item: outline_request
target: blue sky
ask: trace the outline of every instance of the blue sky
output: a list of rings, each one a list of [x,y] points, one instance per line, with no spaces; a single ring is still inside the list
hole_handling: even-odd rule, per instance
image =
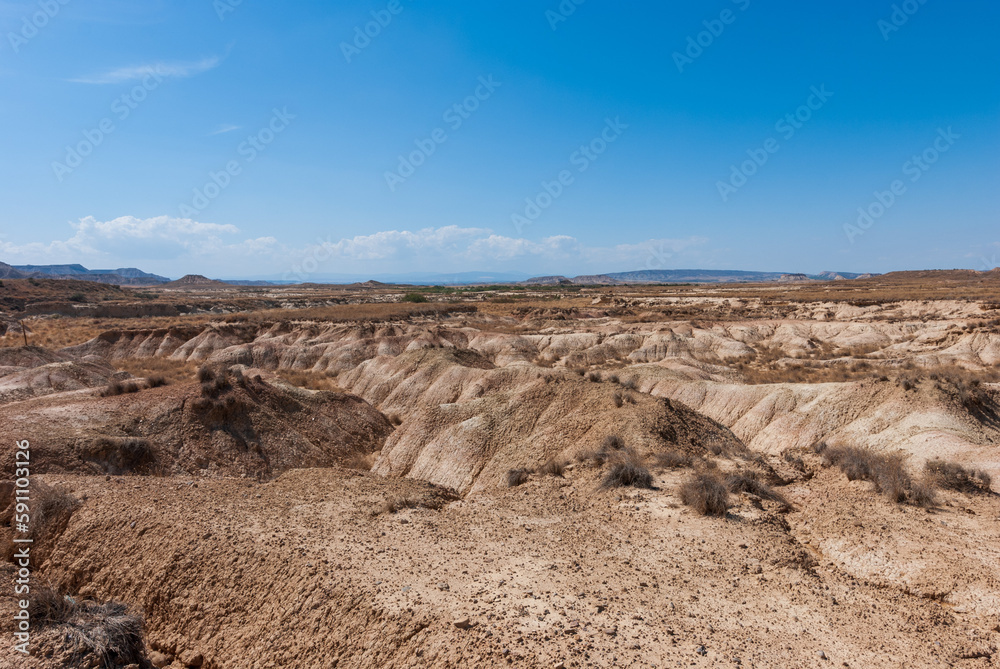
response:
[[[575,1],[511,2],[428,0],[262,3],[257,0],[149,1],[36,0],[0,3],[0,120],[3,130],[0,188],[0,260],[13,264],[79,262],[92,267],[136,266],[170,276],[193,272],[222,277],[290,276],[313,279],[339,274],[486,271],[546,274],[702,267],[806,272],[999,266],[998,190],[1000,135],[1000,4],[983,0],[846,1],[834,3],[725,0],[686,3]]]

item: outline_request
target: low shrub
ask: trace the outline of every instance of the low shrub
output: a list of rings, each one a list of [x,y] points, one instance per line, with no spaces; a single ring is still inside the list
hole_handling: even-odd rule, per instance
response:
[[[148,377],[147,382],[149,388],[155,388],[162,387],[168,385],[168,381],[164,376],[160,375],[156,375]]]
[[[711,515],[723,517],[727,514],[729,506],[729,494],[725,484],[718,474],[711,472],[701,472],[693,475],[683,483],[680,489],[680,495],[683,503],[702,515]]]
[[[404,295],[401,301],[408,303],[424,303],[428,302],[427,298],[421,293],[412,292]]]
[[[140,385],[134,380],[121,381],[116,379],[111,381],[108,385],[103,388],[100,393],[100,397],[110,397],[139,392],[141,389]]]
[[[551,459],[542,465],[538,470],[540,474],[548,476],[563,477],[565,470],[565,463],[554,459]]]
[[[753,471],[745,471],[730,474],[726,480],[726,486],[729,491],[733,493],[746,493],[755,495],[760,498],[781,503],[783,506],[788,507],[789,505],[786,499],[761,480],[758,473]]]
[[[69,645],[73,656],[81,666],[117,667],[129,665],[146,666],[146,648],[144,638],[144,622],[142,616],[131,612],[126,604],[111,601],[102,603],[71,598],[50,587],[37,585],[32,587],[29,609],[30,618],[42,627],[59,627],[62,643]]]
[[[895,503],[909,502],[922,506],[931,503],[931,489],[936,481],[933,472],[923,481],[915,483],[907,471],[905,465],[906,456],[902,454],[880,454],[865,448],[849,447],[829,447],[823,452],[824,464],[838,466],[845,474],[849,480],[860,480],[872,482],[876,491]]]
[[[924,479],[912,482],[909,492],[909,501],[913,504],[925,508],[932,508],[936,506],[938,501],[935,487],[931,480]]]
[[[528,481],[530,477],[531,471],[525,468],[509,469],[506,475],[506,482],[508,487],[516,487]]]
[[[659,467],[672,469],[690,467],[693,463],[693,457],[675,450],[668,450],[654,454],[653,458],[655,465]]]
[[[385,500],[382,505],[379,512],[383,514],[390,513],[396,513],[401,510],[414,508],[418,508],[420,504],[419,500],[405,496],[394,496]]]
[[[939,487],[954,491],[970,493],[985,493],[991,490],[992,479],[989,473],[981,470],[968,469],[955,462],[935,459],[925,462],[925,471],[930,479]]]
[[[638,458],[629,456],[615,459],[607,473],[602,478],[601,487],[605,489],[619,487],[652,488],[653,479],[649,471]]]

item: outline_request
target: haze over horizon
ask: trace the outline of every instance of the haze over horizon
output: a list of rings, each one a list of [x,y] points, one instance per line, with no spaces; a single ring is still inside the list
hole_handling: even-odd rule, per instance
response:
[[[271,6],[227,0],[212,3],[38,2],[0,3],[0,74],[9,92],[0,107],[6,138],[0,172],[4,206],[0,220],[0,261],[13,265],[79,263],[91,268],[135,267],[174,278],[189,273],[225,278],[479,272],[568,276],[652,269],[701,268],[813,273],[965,268],[983,270],[1000,265],[996,201],[1000,54],[995,46],[1000,7],[984,0],[832,3],[803,10],[801,3],[727,0],[673,8],[645,1],[624,7],[588,0],[551,0],[529,8],[489,2],[387,0]]]

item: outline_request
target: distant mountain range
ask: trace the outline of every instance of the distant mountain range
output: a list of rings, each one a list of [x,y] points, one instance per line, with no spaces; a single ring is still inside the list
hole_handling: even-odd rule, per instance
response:
[[[136,268],[125,268],[102,270],[92,270],[78,264],[56,265],[30,265],[12,266],[0,262],[0,278],[35,278],[58,279],[77,279],[117,285],[138,286],[148,286],[157,285],[171,281],[168,278],[145,272]]]
[[[562,276],[535,277],[522,282],[525,285],[613,285],[675,283],[729,283],[851,280],[859,278],[869,278],[876,275],[844,272],[825,272],[815,275],[795,273],[760,272],[733,270],[678,269],[680,270],[645,270],[595,275],[585,275],[569,278]]]
[[[782,282],[845,280],[870,277],[875,275],[828,271],[813,275],[790,273],[729,270],[679,269],[675,270],[647,270],[567,277],[561,275],[536,277],[521,273],[494,272],[432,273],[415,273],[391,275],[319,275],[304,277],[309,283],[353,284],[372,279],[384,284],[419,285],[468,285],[501,284],[542,285],[611,285],[689,283]],[[19,279],[32,278],[85,280],[124,286],[156,286],[170,283],[172,279],[133,268],[103,269],[92,270],[78,264],[52,265],[26,265],[12,266],[0,262],[0,279]],[[297,282],[269,277],[273,280],[232,280],[218,282],[236,286],[260,286],[292,284]],[[186,285],[192,283],[187,277],[171,285]],[[202,278],[201,285],[210,280]]]

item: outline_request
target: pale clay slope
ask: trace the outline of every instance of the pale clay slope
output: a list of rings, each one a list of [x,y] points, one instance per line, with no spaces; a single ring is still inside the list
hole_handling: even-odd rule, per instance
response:
[[[681,401],[730,427],[749,447],[772,453],[822,440],[864,444],[883,449],[903,449],[923,459],[945,452],[1000,475],[995,449],[998,431],[968,420],[959,409],[871,383],[779,384],[750,387],[728,381],[733,373],[724,366],[753,352],[751,346],[776,348],[789,358],[803,356],[825,344],[835,347],[879,347],[887,372],[906,361],[924,365],[960,365],[975,369],[1000,363],[1000,333],[962,331],[965,320],[920,322],[766,321],[715,324],[703,329],[685,322],[626,324],[607,319],[566,322],[563,330],[531,334],[496,333],[464,325],[425,324],[276,326],[260,332],[245,326],[212,327],[185,341],[175,332],[159,331],[108,337],[68,351],[123,357],[152,352],[182,360],[207,361],[267,368],[307,369],[339,373],[338,382],[387,413],[409,414],[417,408],[470,400],[495,391],[513,391],[543,375],[561,375],[565,366],[591,366],[621,360],[627,367],[616,372],[620,377],[636,377],[640,390]],[[875,307],[854,307],[839,305],[837,317],[875,313]],[[962,318],[973,315],[969,306],[944,302],[942,308]],[[465,351],[466,359],[433,359],[436,349]],[[924,302],[900,305],[896,311],[918,314],[928,307]],[[554,369],[538,368],[535,362],[557,365]]]

